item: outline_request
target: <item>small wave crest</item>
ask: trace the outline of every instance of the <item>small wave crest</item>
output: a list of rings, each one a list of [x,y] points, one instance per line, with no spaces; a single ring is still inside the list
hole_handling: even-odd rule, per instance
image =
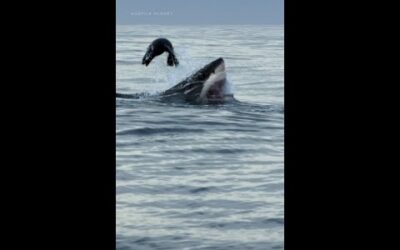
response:
[[[182,127],[173,127],[159,128],[143,127],[141,128],[129,129],[118,131],[117,131],[116,135],[146,135],[164,133],[183,133],[204,132],[204,129],[193,129]]]

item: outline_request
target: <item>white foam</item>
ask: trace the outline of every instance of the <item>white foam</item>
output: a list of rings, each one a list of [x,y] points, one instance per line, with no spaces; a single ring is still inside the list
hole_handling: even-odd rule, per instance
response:
[[[226,83],[224,87],[224,95],[233,95],[235,91],[235,90],[234,86],[227,78]]]
[[[153,81],[147,85],[144,91],[152,95],[156,95],[174,86],[200,69],[209,62],[205,62],[205,60],[195,59],[194,60],[187,48],[181,48],[175,49],[175,53],[179,61],[179,65],[176,67],[167,66],[167,61],[168,53],[164,53],[159,56],[155,57],[147,67],[140,65],[141,69],[142,70],[146,71],[146,75],[149,75]],[[225,70],[225,63],[221,63],[215,70],[216,73],[211,75],[204,85],[201,94],[201,98],[204,98],[207,92],[215,82],[227,77]],[[224,88],[224,94],[233,94],[233,85],[228,81],[227,81]]]

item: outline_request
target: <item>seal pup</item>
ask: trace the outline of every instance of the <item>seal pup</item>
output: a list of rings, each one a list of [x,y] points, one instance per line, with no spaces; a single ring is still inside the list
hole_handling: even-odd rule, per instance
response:
[[[142,60],[142,64],[148,66],[153,59],[157,56],[161,55],[162,53],[167,52],[168,54],[167,62],[168,66],[176,66],[180,63],[179,62],[176,57],[174,51],[172,44],[168,39],[164,38],[159,38],[155,40],[148,46],[148,47],[146,52]]]

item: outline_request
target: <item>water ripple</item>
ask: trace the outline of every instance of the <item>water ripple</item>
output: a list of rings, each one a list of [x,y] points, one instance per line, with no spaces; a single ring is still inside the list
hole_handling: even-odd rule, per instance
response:
[[[117,27],[117,66],[117,93],[133,94],[137,99],[116,99],[116,182],[117,250],[179,249],[204,250],[283,249],[284,221],[284,164],[283,157],[284,149],[283,56],[283,26],[258,26],[247,25],[239,26],[181,26],[136,25]],[[219,56],[224,57],[229,81],[232,85],[237,102],[221,105],[190,105],[186,103],[169,103],[160,101],[159,93],[172,86],[195,70]],[[149,42],[161,35],[167,37],[172,41],[180,60],[180,67],[166,67],[166,55],[159,56],[146,68],[140,63]]]
[[[198,132],[196,133],[202,132],[205,130],[203,129],[197,129],[181,128],[177,127],[165,128],[158,128],[142,127],[144,128],[129,129],[117,131],[116,135],[144,135],[142,136],[149,135],[163,133],[193,133]]]

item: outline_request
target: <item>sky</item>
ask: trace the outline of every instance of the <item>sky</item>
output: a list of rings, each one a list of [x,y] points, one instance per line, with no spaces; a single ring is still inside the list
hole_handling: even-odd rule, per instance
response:
[[[116,21],[117,25],[126,24],[155,24],[178,25],[232,24],[283,24],[284,8],[284,0],[116,0]]]

